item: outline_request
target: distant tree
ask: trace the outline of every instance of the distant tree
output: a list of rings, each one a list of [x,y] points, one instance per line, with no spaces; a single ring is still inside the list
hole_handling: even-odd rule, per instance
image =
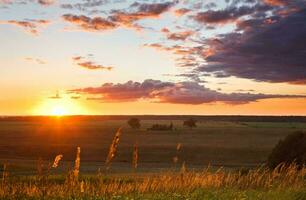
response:
[[[183,123],[183,127],[184,126],[188,127],[192,129],[192,128],[197,126],[196,123],[197,123],[195,119],[191,118],[189,118],[189,119],[184,121]]]
[[[172,131],[173,129],[173,125],[171,121],[170,125],[162,124],[154,124],[149,128],[147,130],[162,131]]]
[[[287,136],[284,140],[280,140],[276,146],[274,148],[268,158],[268,163],[269,168],[273,169],[282,163],[290,165],[288,164],[294,163],[301,167],[306,164],[306,133],[301,131],[297,131]]]
[[[127,123],[128,123],[128,124],[131,128],[138,129],[140,128],[141,124],[140,125],[140,120],[137,118],[130,118]]]

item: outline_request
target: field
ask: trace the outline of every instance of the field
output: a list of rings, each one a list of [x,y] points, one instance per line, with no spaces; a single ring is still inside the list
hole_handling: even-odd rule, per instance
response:
[[[44,191],[52,199],[68,199],[64,195],[65,191],[69,193],[71,198],[90,199],[204,199],[302,199],[306,196],[305,187],[305,171],[299,172],[294,168],[289,172],[268,172],[262,167],[275,144],[290,133],[299,130],[306,131],[305,119],[293,120],[250,120],[242,118],[237,120],[211,119],[199,119],[196,128],[191,129],[182,126],[183,118],[145,118],[141,120],[141,127],[138,131],[128,127],[127,122],[128,117],[117,118],[77,118],[65,118],[13,119],[0,119],[0,160],[3,176],[3,180],[0,190],[0,197],[7,198],[17,188],[12,198],[41,198],[44,187],[52,188],[53,191]],[[105,162],[113,137],[119,127],[123,127],[117,154],[113,161],[110,169],[106,171]],[[81,160],[79,180],[67,183],[67,173],[73,169],[77,146],[81,148]],[[38,160],[46,165],[53,162],[54,157],[59,154],[63,155],[58,168],[52,170],[46,175],[37,176]],[[152,124],[169,124],[171,121],[174,126],[174,131],[147,131]],[[133,145],[138,144],[139,157],[137,171],[132,168]],[[292,183],[286,179],[279,180],[280,176],[293,178]],[[257,180],[261,176],[265,177],[255,183],[251,180]],[[102,184],[109,189],[98,189]],[[175,164],[172,159],[177,156],[178,160]],[[163,181],[168,186],[156,184]],[[177,151],[177,144],[181,144],[181,149]],[[62,194],[55,198],[56,191]],[[152,185],[148,188],[143,185]],[[82,186],[84,191],[80,193]]]

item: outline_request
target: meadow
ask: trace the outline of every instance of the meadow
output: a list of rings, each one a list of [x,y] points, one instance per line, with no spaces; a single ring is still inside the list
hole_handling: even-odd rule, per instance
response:
[[[145,118],[141,120],[141,128],[137,130],[130,128],[127,124],[128,117],[118,119],[80,118],[44,118],[35,120],[23,119],[13,120],[5,119],[0,120],[0,158],[2,179],[0,190],[0,198],[5,199],[153,199],[306,199],[305,175],[306,169],[298,170],[294,167],[272,171],[265,168],[264,164],[269,154],[276,143],[290,133],[299,130],[306,131],[305,119],[293,120],[257,120],[253,119],[231,120],[200,119],[196,128],[191,129],[183,126],[183,118]],[[106,170],[105,163],[113,138],[119,127],[123,127],[117,151],[110,168]],[[146,130],[154,124],[168,124],[172,122],[174,126],[174,131],[158,131]],[[79,169],[77,178],[71,178],[71,173],[75,168],[76,151],[77,147],[81,148]],[[133,150],[136,143],[138,147],[138,164],[137,169],[132,168]],[[64,155],[57,168],[50,168],[55,156],[60,154]],[[178,143],[180,147],[177,151]]]

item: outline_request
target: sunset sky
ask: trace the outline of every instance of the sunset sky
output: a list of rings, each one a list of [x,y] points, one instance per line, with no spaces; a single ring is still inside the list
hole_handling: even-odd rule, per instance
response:
[[[306,1],[302,0],[142,0],[135,1],[124,0],[0,0],[0,115],[9,115],[116,114],[146,114],[249,115],[306,115]]]

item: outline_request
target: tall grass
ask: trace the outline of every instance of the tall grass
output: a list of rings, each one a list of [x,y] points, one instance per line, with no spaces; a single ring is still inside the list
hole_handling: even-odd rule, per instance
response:
[[[49,176],[51,167],[56,168],[64,155],[57,155],[52,165],[48,165],[47,174],[40,178],[21,178],[7,176],[7,171],[5,165],[3,171],[2,180],[0,187],[0,199],[131,199],[142,199],[146,198],[161,199],[204,199],[204,196],[213,197],[217,197],[214,199],[246,199],[244,195],[238,196],[249,190],[252,196],[254,192],[257,199],[270,199],[270,196],[263,196],[265,191],[274,195],[273,199],[290,199],[293,193],[292,199],[301,200],[306,199],[306,166],[300,168],[295,164],[288,165],[282,164],[271,170],[264,166],[249,170],[243,170],[229,171],[222,168],[215,170],[209,166],[200,171],[188,171],[183,161],[181,171],[176,171],[162,172],[153,174],[139,175],[135,174],[127,178],[108,175],[103,176],[100,172],[95,176],[91,177],[80,175],[81,155],[81,148],[77,147],[76,157],[73,170],[69,172],[67,177],[55,181],[54,176]],[[121,134],[121,128],[116,133],[109,150],[105,166],[109,167],[116,154]],[[138,146],[136,142],[134,148],[132,162],[132,166],[135,170],[138,165]],[[41,177],[43,173],[43,166],[40,160],[38,163],[38,172],[37,177]],[[181,147],[180,142],[176,148],[177,158]],[[210,196],[216,194],[218,196]]]
[[[240,171],[228,172],[221,169],[213,171],[208,167],[199,172],[190,171],[180,172],[168,172],[160,173],[144,177],[141,176],[132,178],[108,177],[108,179],[99,179],[98,176],[90,179],[83,177],[81,181],[73,185],[62,182],[56,182],[51,180],[44,185],[37,181],[25,180],[22,181],[13,179],[8,181],[0,186],[0,198],[8,197],[15,198],[19,197],[30,198],[40,198],[43,192],[45,198],[56,198],[63,199],[87,197],[87,198],[108,197],[119,195],[162,194],[190,194],[197,190],[211,191],[218,190],[236,190],[240,191],[247,190],[270,191],[281,191],[288,190],[301,192],[306,191],[305,181],[306,175],[306,168],[299,169],[293,164],[288,167],[281,165],[272,171],[263,167],[251,170],[246,173],[238,172]]]
[[[139,144],[135,143],[133,152],[132,165],[133,169],[136,170],[138,166],[138,145]]]
[[[108,170],[110,168],[112,161],[116,155],[117,151],[117,148],[120,140],[121,132],[121,128],[119,128],[114,137],[109,149],[109,152],[105,163],[106,165],[106,169]]]

